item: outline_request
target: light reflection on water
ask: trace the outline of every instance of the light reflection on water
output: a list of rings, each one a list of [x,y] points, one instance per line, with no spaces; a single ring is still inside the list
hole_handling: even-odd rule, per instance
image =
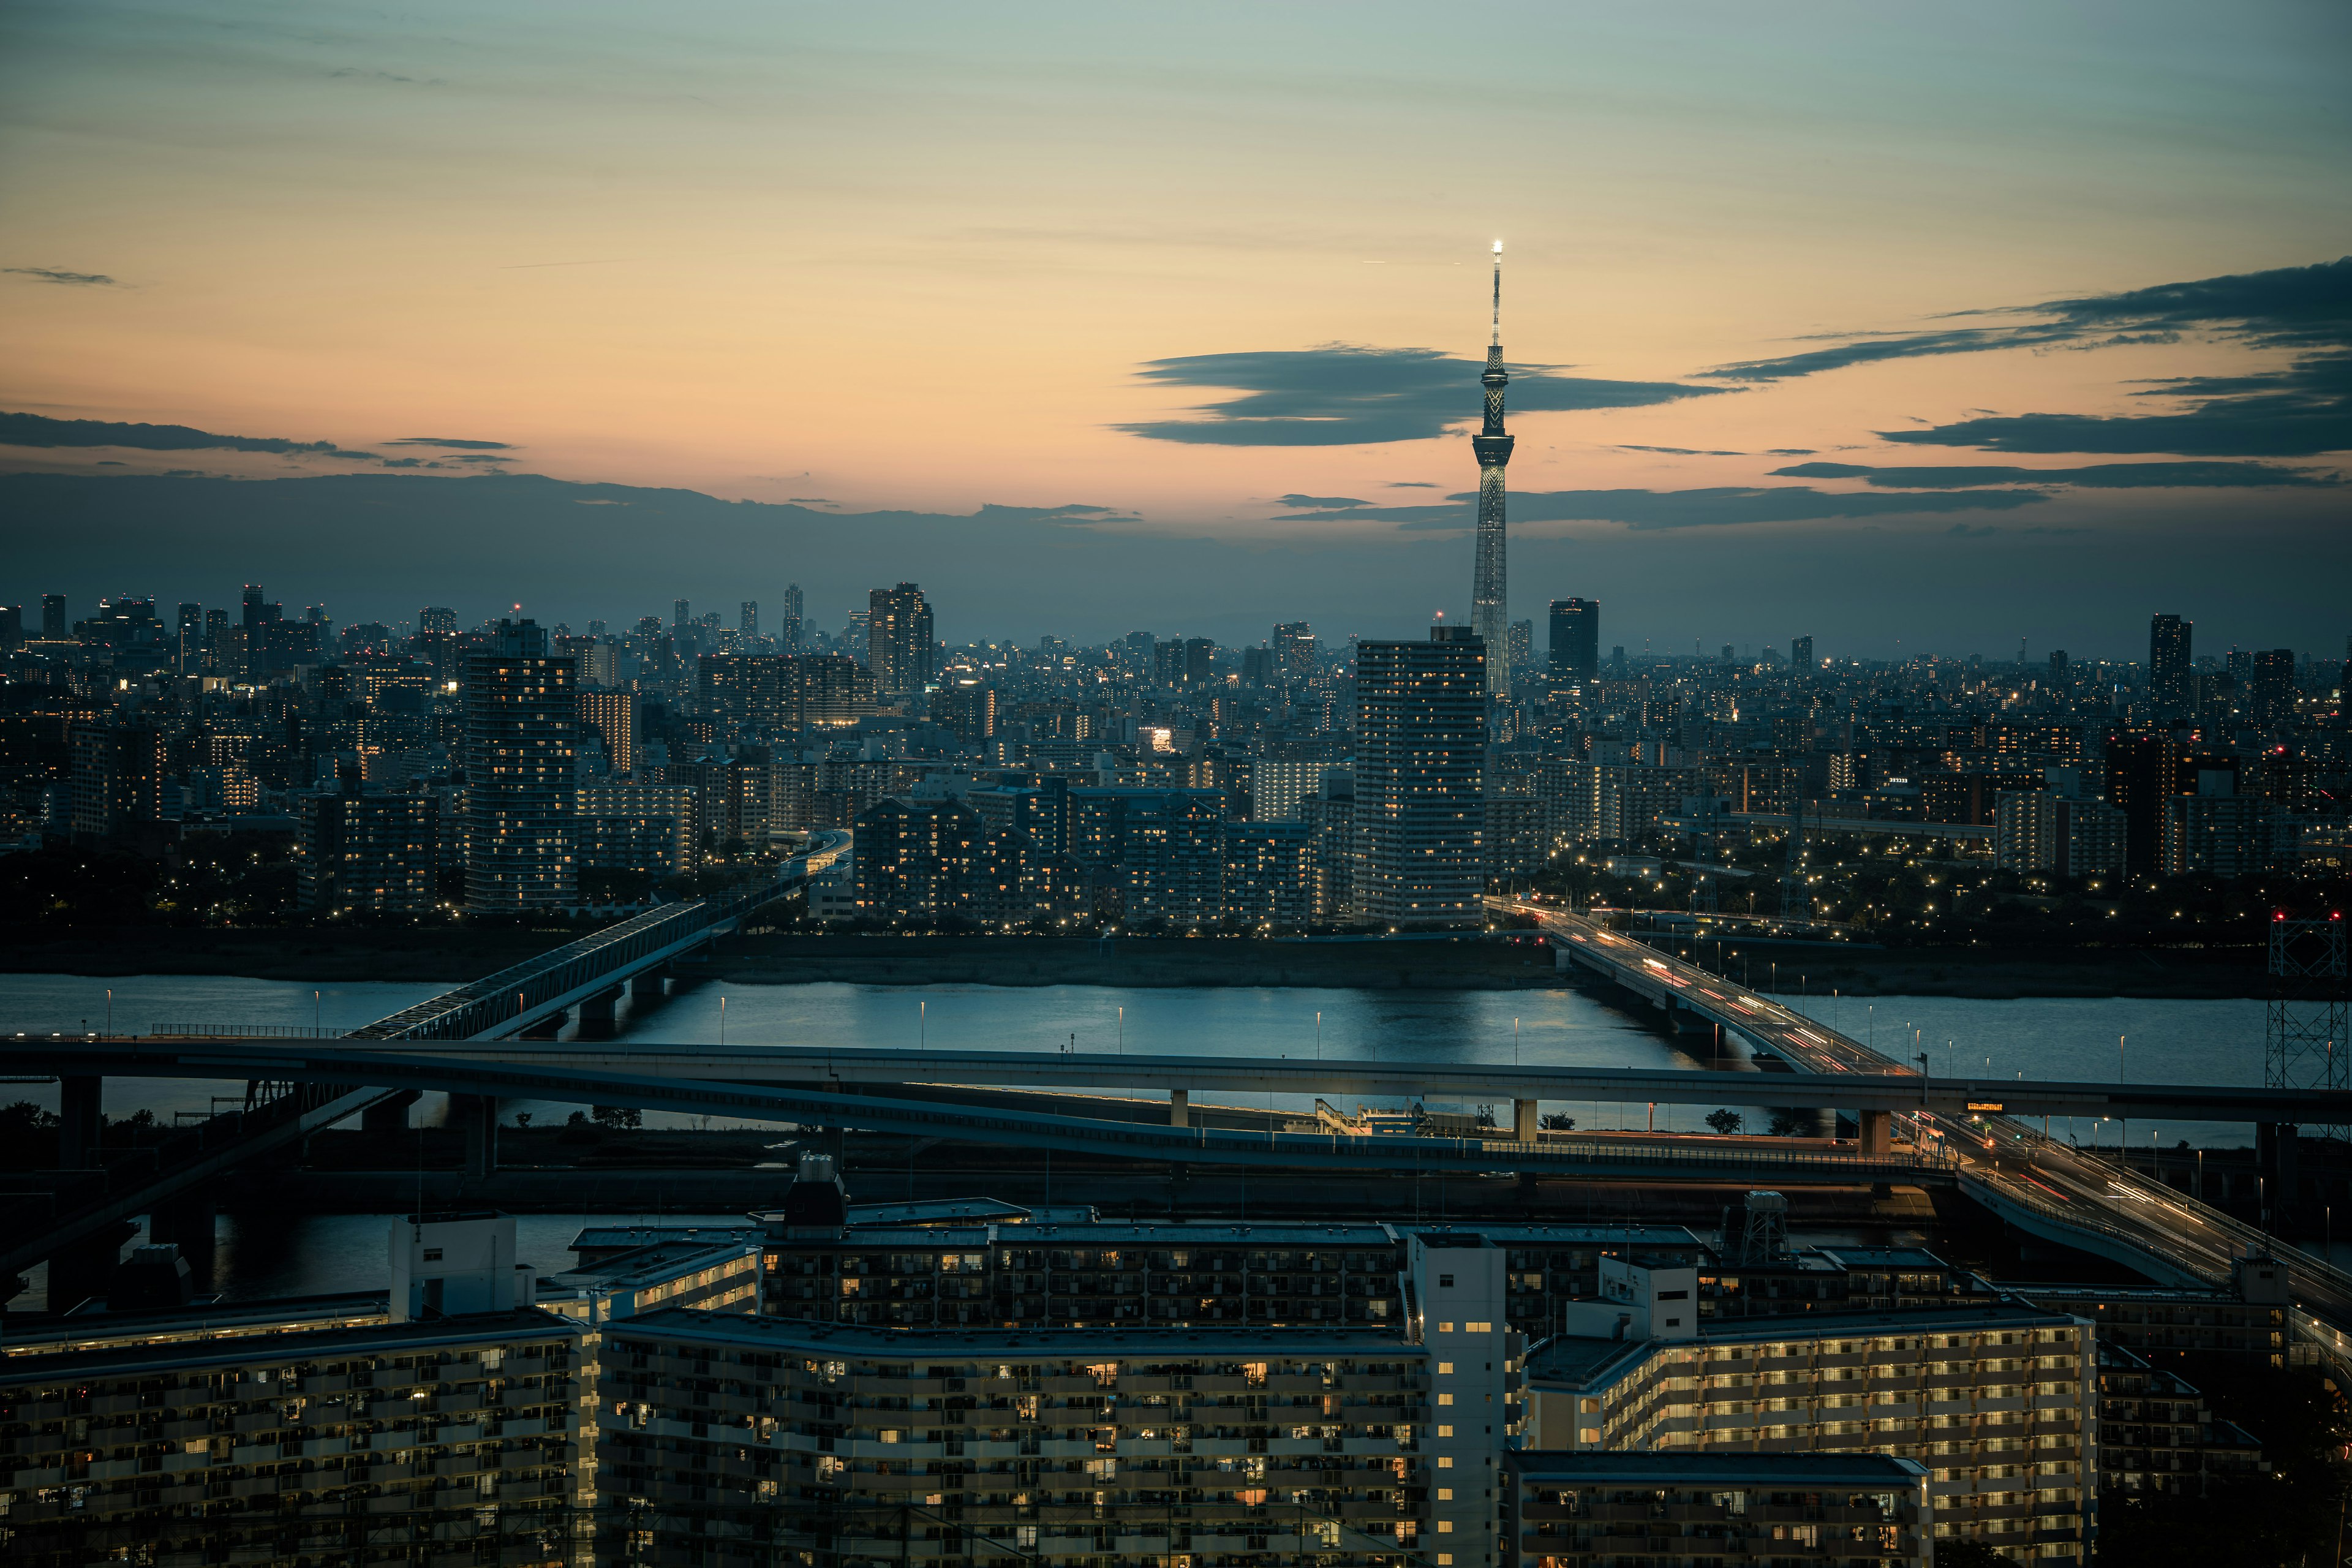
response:
[[[848,1047],[919,1054],[926,1049],[1088,1051],[1312,1059],[1316,1056],[1402,1061],[1648,1068],[1704,1066],[1638,1014],[1617,1010],[1574,990],[1429,992],[1318,989],[782,985],[700,982],[660,1000],[620,1006],[616,1041],[706,1044],[719,1041],[723,996],[727,1043]],[[2263,1004],[2255,1000],[1837,998],[1783,996],[1779,999],[1901,1060],[1925,1050],[1935,1075],[2250,1084],[2263,1081]],[[0,977],[0,1028],[42,1033],[104,1027],[110,986],[116,1028],[143,1031],[168,1025],[270,1025],[334,1033],[369,1022],[449,988],[449,984],[365,983],[317,985],[235,977],[135,976],[114,979],[23,973]],[[223,1288],[245,1296],[369,1288],[384,1274],[384,1215],[222,1216]],[[107,1112],[205,1113],[216,1094],[242,1103],[244,1084],[122,1079],[107,1084]],[[545,1268],[567,1267],[579,1216],[523,1215],[524,1258]],[[2133,1147],[2186,1140],[2212,1148],[2252,1142],[2251,1130],[2232,1124],[2132,1124]],[[1583,1127],[1643,1126],[1646,1107],[1546,1103]],[[2053,1134],[2112,1146],[2121,1127],[2057,1122]],[[1660,1128],[1697,1129],[1709,1105],[1656,1108]],[[541,1125],[562,1121],[574,1107],[509,1100],[504,1118],[528,1112]],[[55,1110],[55,1084],[0,1085],[0,1100],[25,1099]],[[444,1098],[429,1095],[415,1113],[429,1123],[442,1119]],[[648,1113],[649,1125],[697,1125],[693,1116]],[[1308,1099],[1276,1096],[1274,1110],[1305,1110]],[[37,1304],[40,1270],[18,1308]]]

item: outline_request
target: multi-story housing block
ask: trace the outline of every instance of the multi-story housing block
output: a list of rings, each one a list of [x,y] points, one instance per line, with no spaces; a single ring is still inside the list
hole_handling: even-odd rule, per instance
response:
[[[1572,1331],[1548,1341],[1529,1355],[1528,1447],[1583,1451],[1874,1452],[1915,1460],[1929,1468],[1937,1535],[1972,1538],[2012,1555],[2081,1560],[2096,1490],[2095,1353],[2088,1322],[2013,1300],[1953,1309],[1704,1319],[1685,1309],[1697,1272],[1628,1262],[1614,1268],[1603,1297],[1569,1315]]]
[[[0,1426],[10,1449],[0,1500],[8,1561],[36,1568],[79,1568],[89,1562],[239,1563],[268,1568],[372,1560],[439,1545],[474,1562],[548,1563],[570,1556],[580,1489],[574,1464],[582,1417],[579,1329],[546,1312],[526,1309],[451,1319],[223,1337],[180,1337],[165,1319],[148,1314],[142,1324],[152,1342],[0,1359]],[[203,1333],[205,1313],[181,1314],[192,1334]]]
[[[1503,1456],[1502,1529],[1505,1562],[1533,1568],[1687,1568],[1688,1564],[1754,1562],[1818,1564],[1824,1568],[1932,1568],[1934,1506],[1926,1468],[1915,1461],[1877,1454],[1617,1453],[1519,1450]]]
[[[598,1404],[615,1415],[599,1439],[597,1492],[634,1562],[696,1563],[714,1540],[751,1568],[824,1562],[1093,1563],[1188,1557],[1253,1562],[1276,1552],[1306,1553],[1327,1568],[1402,1568],[1441,1542],[1429,1517],[1438,1473],[1426,1452],[1435,1410],[1428,1354],[1396,1334],[1232,1330],[905,1332],[677,1310],[644,1315],[606,1334]],[[1494,1538],[1486,1532],[1456,1562],[1486,1563]]]

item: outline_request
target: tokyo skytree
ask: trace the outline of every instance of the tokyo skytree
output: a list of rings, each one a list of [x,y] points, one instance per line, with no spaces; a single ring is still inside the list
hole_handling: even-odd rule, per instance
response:
[[[1508,378],[1503,367],[1499,333],[1501,240],[1494,244],[1493,325],[1486,365],[1481,379],[1485,391],[1484,426],[1472,443],[1480,468],[1476,549],[1472,606],[1472,630],[1485,644],[1487,692],[1508,694],[1512,672],[1509,666],[1505,472],[1515,441],[1505,430],[1505,392]]]

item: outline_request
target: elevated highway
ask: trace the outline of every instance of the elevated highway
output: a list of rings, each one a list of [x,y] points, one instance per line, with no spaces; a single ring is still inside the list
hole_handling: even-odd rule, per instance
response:
[[[2277,1241],[2254,1227],[2131,1170],[2056,1141],[2021,1119],[2007,1092],[2017,1085],[1986,1084],[1983,1110],[1964,1121],[1933,1105],[1935,1080],[1805,1016],[1573,912],[1517,900],[1491,900],[1490,908],[1535,918],[1552,938],[1564,963],[1592,973],[1665,1012],[1735,1031],[1787,1065],[1806,1088],[1805,1103],[1847,1106],[1847,1085],[1865,1079],[1908,1079],[1931,1108],[1916,1119],[1921,1131],[1955,1158],[1959,1184],[1973,1199],[2024,1231],[2106,1256],[2155,1277],[2211,1284],[2227,1283],[2239,1258],[2268,1252],[2287,1265],[2296,1304],[2336,1332],[2352,1334],[2352,1274]],[[2274,1121],[2332,1124],[2340,1112],[2336,1097],[2289,1091],[2267,1101]],[[1871,1110],[1864,1106],[1864,1148],[1872,1145]],[[2194,1119],[2221,1121],[2198,1103]]]
[[[399,1086],[301,1073],[240,1068],[205,1075],[248,1081],[248,1103],[137,1150],[102,1152],[100,1146],[102,1081],[110,1071],[82,1042],[43,1037],[60,1084],[60,1168],[38,1183],[11,1184],[6,1219],[0,1221],[0,1301],[22,1289],[21,1271],[89,1242],[89,1255],[73,1257],[65,1268],[77,1290],[99,1283],[112,1262],[114,1237],[134,1215],[149,1215],[153,1233],[210,1247],[211,1207],[183,1196],[226,1171],[410,1091]],[[371,1042],[492,1038],[560,1022],[571,1008],[609,1003],[625,984],[732,930],[757,909],[797,889],[845,850],[848,834],[823,832],[765,882],[729,894],[662,907],[354,1031],[348,1038]]]
[[[472,1093],[476,1069],[559,1077],[563,1074],[836,1089],[908,1085],[1094,1089],[1170,1092],[1176,1125],[1191,1095],[1206,1092],[1508,1102],[1530,1121],[1541,1102],[1822,1107],[1893,1114],[2173,1117],[2269,1123],[2303,1114],[2352,1122],[2352,1094],[2188,1086],[1926,1078],[1899,1072],[1728,1072],[1354,1059],[848,1047],[517,1040],[400,1040],[377,1048],[357,1037],[257,1041],[149,1039],[0,1040],[0,1073],[31,1076],[100,1072],[110,1076],[314,1081],[398,1067],[404,1087]]]

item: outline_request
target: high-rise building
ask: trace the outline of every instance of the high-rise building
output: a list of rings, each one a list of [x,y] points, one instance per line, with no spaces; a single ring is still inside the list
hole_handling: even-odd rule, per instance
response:
[[[1793,637],[1790,647],[1790,658],[1792,668],[1802,672],[1814,669],[1814,639],[1809,636]]]
[[[616,777],[629,773],[635,765],[635,693],[625,690],[581,690],[578,695],[579,721],[583,733],[593,732],[601,740],[611,773]]]
[[[2176,615],[2156,614],[2151,619],[2148,682],[2149,699],[2159,714],[2172,715],[2187,710],[2190,696],[2192,623]]]
[[[916,583],[900,582],[895,588],[871,590],[867,613],[868,664],[873,675],[877,698],[885,703],[906,702],[920,695],[932,679],[934,669],[934,635],[932,612]]]
[[[2252,657],[2250,679],[2252,713],[2258,724],[2270,728],[2284,724],[2294,713],[2295,688],[2295,655],[2290,647],[2258,652]]]
[[[250,632],[258,630],[264,623],[266,616],[266,593],[263,585],[248,584],[242,588],[240,607],[242,626]]]
[[[1515,674],[1532,668],[1532,646],[1533,622],[1522,619],[1509,622],[1507,642],[1510,670]]]
[[[2135,875],[2155,872],[2160,867],[2164,800],[2177,792],[2178,748],[2168,731],[2118,731],[2108,733],[2105,744],[2105,798],[2126,815],[2126,868]]]
[[[545,629],[527,619],[499,622],[489,646],[467,655],[465,681],[467,813],[466,868],[467,909],[479,912],[520,912],[572,903],[575,886],[569,820],[573,798],[579,712],[575,660],[550,655]]]
[[[420,914],[435,908],[439,801],[430,794],[363,795],[353,784],[339,793],[307,795],[300,798],[297,843],[299,904],[303,910],[331,914],[364,910]]]
[[[1501,241],[1494,246],[1492,332],[1482,383],[1485,391],[1483,428],[1472,440],[1480,472],[1471,630],[1484,646],[1486,689],[1490,693],[1508,693],[1511,675],[1507,635],[1507,581],[1505,522],[1506,499],[1505,472],[1515,441],[1505,430],[1505,395],[1507,383],[1499,340],[1499,315]]]
[[[2049,673],[2053,683],[2064,683],[2069,678],[2069,661],[2066,650],[2055,648],[2049,656]]]
[[[63,640],[69,635],[66,596],[59,594],[43,595],[41,599],[42,626],[41,635],[44,640]]]
[[[2049,791],[2004,793],[1998,797],[1994,814],[1997,864],[2004,869],[2041,872],[2072,879],[2097,874],[2118,873],[2126,869],[2126,814],[2111,804]]]
[[[200,604],[183,603],[178,605],[174,646],[174,668],[183,675],[199,673],[201,669],[204,632],[204,610]]]
[[[1313,829],[1298,821],[1227,822],[1223,826],[1222,912],[1223,920],[1252,928],[1297,929],[1313,919]]]
[[[739,629],[745,638],[753,638],[759,636],[760,618],[759,605],[755,600],[740,601]]]
[[[1319,650],[1309,623],[1281,623],[1275,626],[1270,644],[1276,677],[1285,679],[1305,680],[1321,674]]]
[[[997,693],[995,689],[967,677],[945,683],[933,696],[929,713],[933,721],[952,731],[966,745],[980,745],[995,737],[997,719]]]
[[[23,609],[21,605],[0,605],[0,649],[14,649],[24,642]]]
[[[1549,672],[1555,680],[1586,682],[1599,678],[1598,631],[1600,609],[1599,602],[1580,598],[1551,601],[1549,607]]]
[[[688,627],[691,623],[689,601],[684,597],[674,599],[672,625],[673,630],[681,630]]]
[[[1483,784],[1487,682],[1486,648],[1468,627],[1440,626],[1425,642],[1360,641],[1356,649],[1357,746],[1354,786],[1360,859],[1355,894],[1367,919],[1391,926],[1475,924],[1483,918]]]
[[[202,647],[204,674],[216,676],[225,673],[224,660],[227,653],[231,631],[228,613],[226,609],[217,608],[205,611]]]
[[[784,589],[782,609],[778,630],[779,642],[782,650],[787,652],[797,651],[802,642],[803,617],[803,595],[799,584],[791,584]]]
[[[116,727],[89,724],[72,730],[72,836],[78,840],[101,840],[124,835],[140,823],[156,821],[161,814],[161,790],[165,766],[165,742],[160,731],[142,725]]]
[[[454,609],[442,606],[427,606],[419,612],[417,626],[419,636],[451,636],[457,632],[457,617]]]
[[[2264,797],[2236,794],[2230,773],[2210,771],[2200,773],[2197,793],[2169,795],[2163,804],[2160,869],[2168,876],[2200,875],[2224,879],[2258,875],[2293,863],[2298,833],[2293,818]]]

